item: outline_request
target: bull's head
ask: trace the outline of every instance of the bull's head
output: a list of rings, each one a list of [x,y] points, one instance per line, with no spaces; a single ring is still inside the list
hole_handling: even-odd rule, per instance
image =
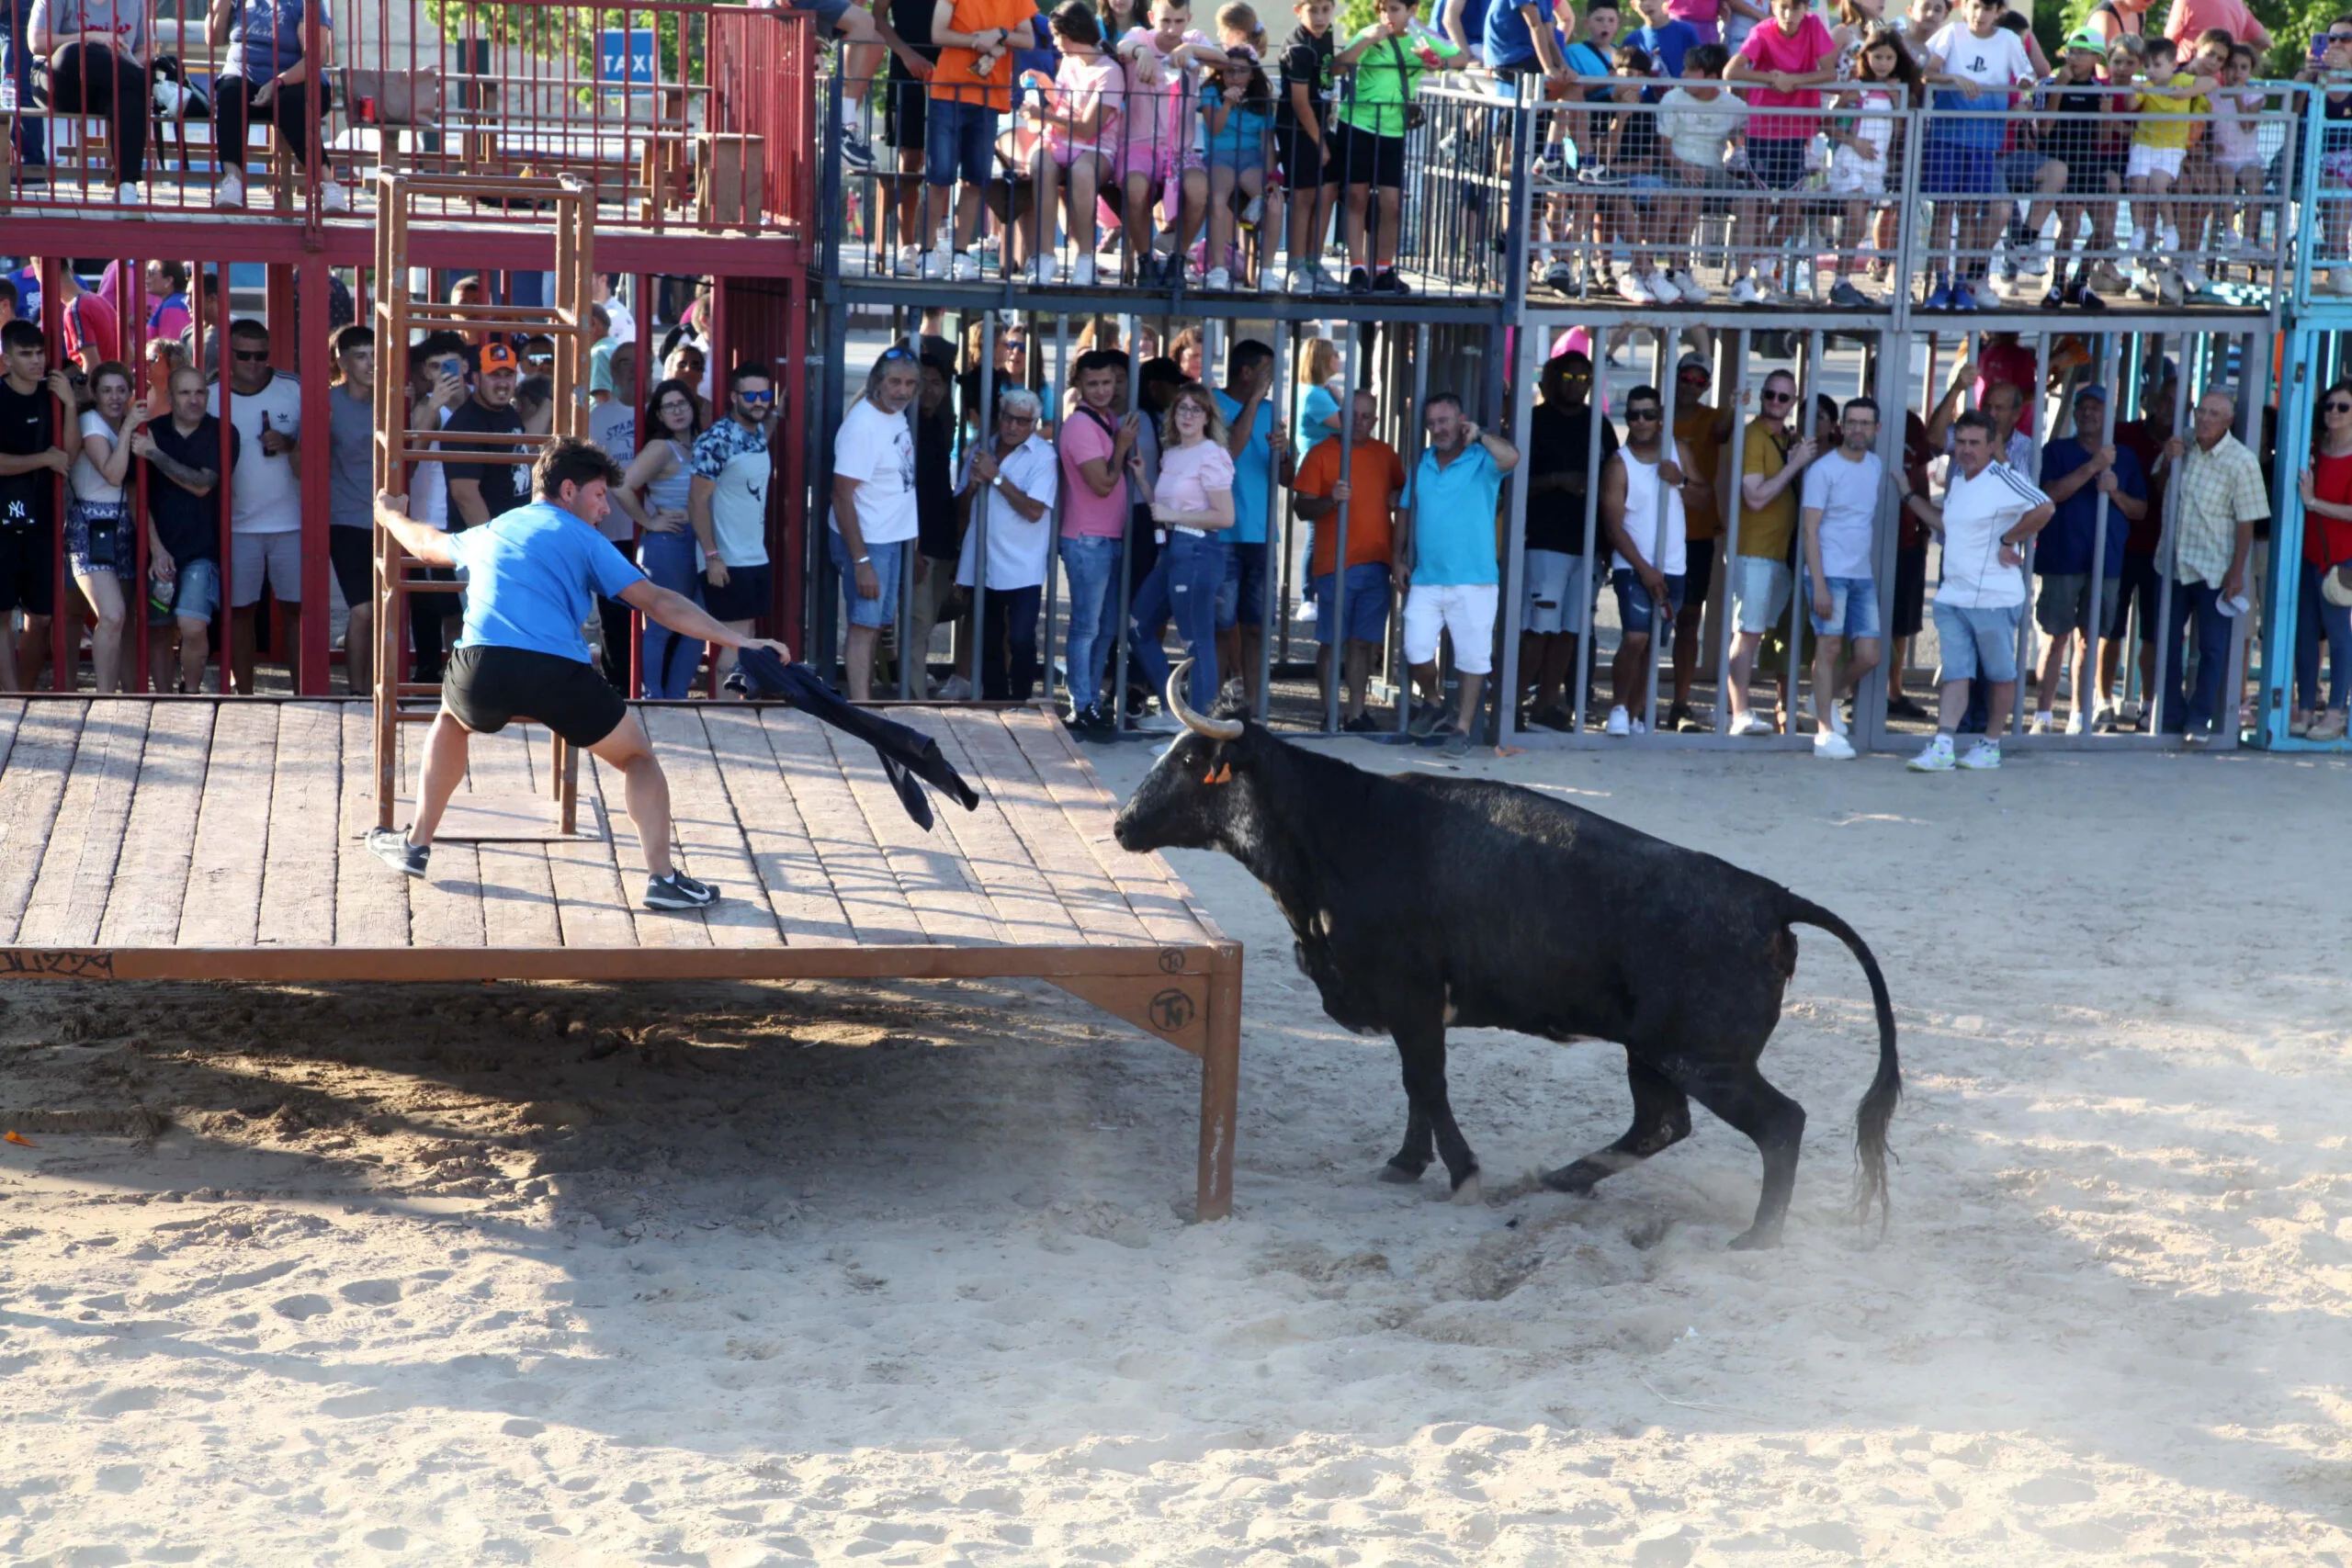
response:
[[[1267,739],[1235,711],[1221,704],[1215,716],[1202,716],[1188,706],[1182,694],[1192,661],[1188,659],[1172,671],[1165,694],[1169,711],[1185,725],[1122,809],[1114,826],[1116,841],[1129,852],[1143,852],[1167,848],[1236,848],[1237,829],[1247,811],[1245,784],[1258,750]]]

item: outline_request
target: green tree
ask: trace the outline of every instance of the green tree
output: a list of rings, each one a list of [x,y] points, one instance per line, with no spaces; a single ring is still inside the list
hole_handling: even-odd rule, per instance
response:
[[[2260,73],[2272,80],[2288,78],[2305,65],[2310,39],[2324,32],[2329,20],[2347,9],[2341,0],[2248,0],[2248,8],[2272,36],[2275,44]],[[2065,0],[2064,6],[2047,6],[2036,16],[2035,34],[2052,61],[2064,40],[2082,27],[2099,0]],[[2160,35],[2170,8],[2169,0],[2162,0],[2147,13],[2143,30],[2150,36]]]

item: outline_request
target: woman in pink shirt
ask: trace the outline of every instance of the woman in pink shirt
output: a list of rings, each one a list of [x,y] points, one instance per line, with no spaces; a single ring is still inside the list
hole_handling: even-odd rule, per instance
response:
[[[1102,37],[1092,11],[1080,0],[1067,0],[1049,17],[1049,26],[1063,57],[1050,89],[1024,106],[1032,120],[1043,119],[1046,146],[1036,161],[1037,203],[1046,238],[1032,268],[1033,281],[1051,285],[1057,278],[1050,226],[1061,176],[1068,171],[1066,231],[1075,252],[1070,282],[1080,288],[1094,286],[1097,193],[1112,183],[1121,139],[1125,73],[1102,48]]]
[[[1230,547],[1226,538],[1236,519],[1232,492],[1234,469],[1214,396],[1197,381],[1186,383],[1177,393],[1164,419],[1159,477],[1153,493],[1151,514],[1166,539],[1159,559],[1130,605],[1130,655],[1148,688],[1164,698],[1171,668],[1160,643],[1166,624],[1171,619],[1193,663],[1187,698],[1204,715],[1213,708],[1219,686],[1216,652],[1216,598],[1225,581]],[[1140,455],[1130,455],[1130,470],[1140,474]]]
[[[1760,111],[1820,108],[1819,85],[1837,81],[1838,47],[1827,27],[1808,10],[1808,0],[1773,0],[1771,18],[1750,33],[1725,73],[1727,82],[1748,85],[1747,98],[1752,113],[1746,129],[1747,155],[1755,178],[1770,191],[1788,191],[1804,181],[1806,152],[1820,127],[1819,115]],[[1769,197],[1745,204],[1746,249],[1776,254],[1798,220],[1789,202]],[[1734,261],[1738,276],[1730,294],[1734,303],[1766,303],[1783,291],[1769,260],[1758,265],[1754,278],[1747,277],[1746,255]]]

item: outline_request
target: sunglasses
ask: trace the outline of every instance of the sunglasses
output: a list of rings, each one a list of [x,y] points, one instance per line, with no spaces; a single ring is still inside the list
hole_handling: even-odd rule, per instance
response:
[[[270,357],[269,351],[250,352],[241,351],[232,351],[233,357],[238,361],[247,363],[266,363]]]
[[[915,352],[900,345],[894,345],[882,353],[877,358],[882,362],[899,360],[913,362],[917,357]]]
[[[1766,404],[1788,403],[1795,400],[1793,393],[1767,390],[1762,393],[1761,400]]]
[[[2352,412],[2352,401],[2329,401],[2324,405],[2324,411],[2333,413]]]
[[[775,394],[773,389],[760,392],[739,390],[735,393],[738,398],[749,403],[763,405],[774,402]]]
[[[1625,416],[1628,420],[1658,421],[1663,417],[1660,409],[1649,407],[1627,408]]]

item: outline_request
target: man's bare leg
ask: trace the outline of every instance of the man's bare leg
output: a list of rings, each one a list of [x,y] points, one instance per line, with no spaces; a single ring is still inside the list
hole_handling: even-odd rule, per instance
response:
[[[419,780],[416,809],[406,835],[411,845],[429,847],[449,801],[467,773],[470,733],[446,706],[439,711],[427,734],[425,752]]]
[[[848,627],[846,641],[847,677],[850,699],[856,703],[870,702],[873,671],[880,628],[854,626]]]
[[[631,711],[605,739],[587,748],[594,757],[623,773],[627,813],[637,832],[649,874],[657,880],[668,877],[673,869],[671,855],[672,822],[670,796],[666,781],[638,716]]]

